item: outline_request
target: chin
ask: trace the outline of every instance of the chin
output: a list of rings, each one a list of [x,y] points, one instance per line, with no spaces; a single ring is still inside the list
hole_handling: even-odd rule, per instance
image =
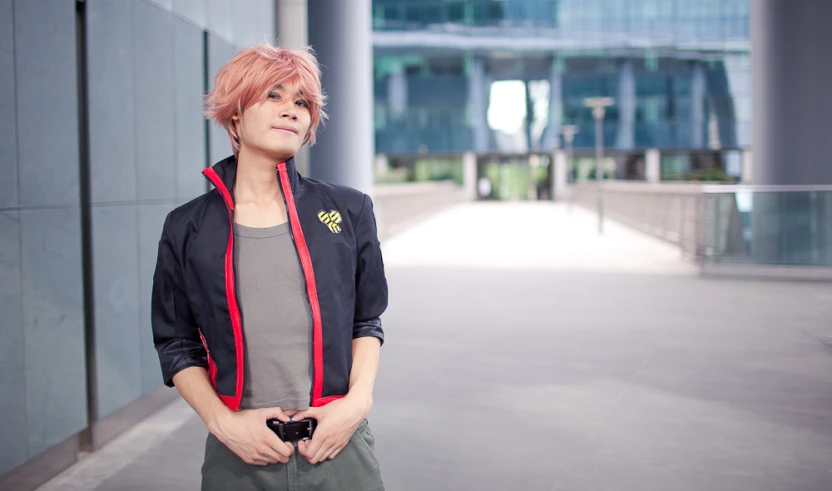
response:
[[[293,146],[280,145],[282,146],[274,146],[261,149],[264,153],[268,155],[275,160],[284,161],[295,155],[299,149]]]

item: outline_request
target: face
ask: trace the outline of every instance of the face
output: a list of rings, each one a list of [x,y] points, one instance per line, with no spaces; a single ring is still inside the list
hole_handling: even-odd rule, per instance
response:
[[[294,155],[301,147],[309,129],[311,120],[308,103],[298,91],[296,85],[291,82],[276,86],[271,90],[265,102],[255,104],[244,110],[243,115],[235,115],[233,119],[241,145],[241,151],[264,154],[278,160],[285,160]]]

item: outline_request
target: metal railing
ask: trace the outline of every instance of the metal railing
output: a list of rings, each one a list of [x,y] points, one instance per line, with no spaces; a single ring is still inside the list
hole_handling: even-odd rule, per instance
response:
[[[701,184],[651,184],[639,182],[609,181],[604,183],[604,199],[606,215],[619,222],[679,246],[684,258],[694,260],[701,258],[701,210],[703,194]],[[588,182],[571,185],[572,200],[577,204],[591,210],[597,209],[597,184]]]
[[[832,267],[832,186],[787,186],[711,185],[699,183],[650,183],[610,181],[604,183],[605,215],[622,223],[679,246],[683,257],[704,264],[725,264],[763,266]],[[594,182],[572,184],[571,193],[575,203],[591,210],[596,209],[598,187]]]

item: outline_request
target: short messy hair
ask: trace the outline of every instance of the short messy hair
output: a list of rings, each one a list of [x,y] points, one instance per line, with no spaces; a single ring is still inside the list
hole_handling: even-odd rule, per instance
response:
[[[308,104],[311,120],[310,126],[303,143],[313,145],[316,140],[316,131],[319,125],[327,116],[323,109],[326,103],[326,97],[321,88],[321,71],[313,50],[309,47],[302,49],[293,49],[266,43],[262,43],[240,51],[218,71],[215,77],[214,89],[205,97],[205,115],[227,130],[235,156],[240,150],[240,141],[231,118],[237,114],[242,114],[245,109],[257,103],[265,102],[270,92],[276,85],[284,83],[295,83]]]

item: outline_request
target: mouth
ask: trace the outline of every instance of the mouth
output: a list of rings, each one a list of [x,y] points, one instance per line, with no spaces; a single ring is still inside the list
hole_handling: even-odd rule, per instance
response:
[[[277,130],[277,131],[289,133],[294,134],[298,134],[298,131],[294,128],[287,126],[275,126],[277,127],[272,127],[273,130]]]

